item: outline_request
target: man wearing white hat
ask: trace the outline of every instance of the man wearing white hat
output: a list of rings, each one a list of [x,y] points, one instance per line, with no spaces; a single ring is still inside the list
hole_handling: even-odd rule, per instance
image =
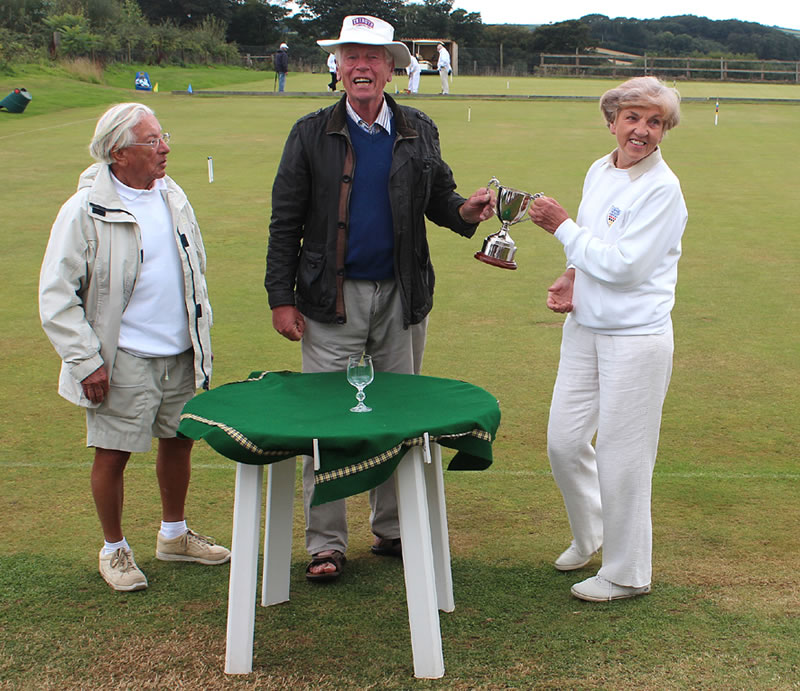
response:
[[[363,352],[371,353],[376,370],[411,374],[420,372],[428,314],[432,308],[434,279],[426,234],[425,218],[470,238],[480,222],[494,215],[494,194],[483,187],[467,199],[456,193],[452,171],[441,158],[437,127],[423,112],[398,104],[383,91],[396,68],[406,68],[411,56],[404,43],[395,41],[393,26],[370,15],[345,16],[338,39],[317,41],[320,46],[335,54],[345,94],[337,103],[297,120],[289,135],[274,183],[265,281],[274,328],[288,340],[302,340],[303,372],[345,371],[348,355]],[[305,458],[303,475],[307,549],[313,558],[305,573],[310,580],[323,581],[337,579],[345,563],[347,528],[344,500],[313,507],[313,460]],[[370,492],[373,553],[381,555],[401,556],[394,477]]]

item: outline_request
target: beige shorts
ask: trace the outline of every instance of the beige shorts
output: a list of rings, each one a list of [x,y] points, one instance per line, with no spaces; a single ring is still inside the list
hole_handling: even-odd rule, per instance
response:
[[[121,350],[117,351],[108,394],[99,407],[87,409],[87,446],[131,452],[145,452],[151,449],[153,438],[175,438],[181,412],[186,402],[192,398],[195,392],[194,363],[193,351],[190,349],[179,355],[166,357],[142,358]]]

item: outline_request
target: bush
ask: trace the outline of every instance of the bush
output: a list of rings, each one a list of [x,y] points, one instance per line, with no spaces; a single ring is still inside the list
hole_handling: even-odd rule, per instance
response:
[[[25,36],[14,31],[0,27],[0,72],[8,74],[12,74],[12,63],[36,62],[44,57],[44,50],[38,50],[27,41]]]

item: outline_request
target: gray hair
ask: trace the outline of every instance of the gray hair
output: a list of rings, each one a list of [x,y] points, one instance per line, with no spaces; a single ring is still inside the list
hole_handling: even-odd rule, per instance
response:
[[[680,120],[680,95],[678,91],[654,77],[634,77],[616,87],[605,92],[600,100],[600,108],[607,125],[613,125],[619,112],[625,108],[645,105],[658,107],[662,111],[664,132],[676,127]]]
[[[146,105],[139,103],[121,103],[110,107],[99,119],[92,139],[89,146],[89,152],[96,161],[109,164],[113,162],[111,154],[115,151],[131,145],[136,140],[131,130],[147,115],[154,115],[154,111]]]

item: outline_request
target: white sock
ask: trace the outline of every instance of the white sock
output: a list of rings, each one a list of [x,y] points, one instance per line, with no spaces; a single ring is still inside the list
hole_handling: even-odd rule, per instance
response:
[[[124,536],[121,541],[110,543],[104,540],[103,554],[108,555],[114,553],[118,549],[122,548],[130,551],[130,547],[127,542]]]
[[[182,535],[188,531],[187,525],[185,519],[181,521],[171,522],[161,521],[160,535],[165,539],[173,539]]]

